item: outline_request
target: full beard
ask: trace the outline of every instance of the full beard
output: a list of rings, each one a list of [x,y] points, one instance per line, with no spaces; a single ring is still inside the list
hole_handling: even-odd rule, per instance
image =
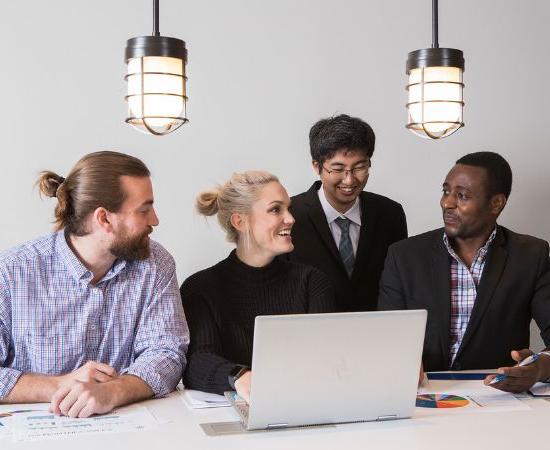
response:
[[[125,234],[121,236],[114,241],[109,249],[112,255],[120,259],[128,261],[144,260],[150,257],[150,244],[148,236],[152,230],[148,230],[136,236],[129,236]]]

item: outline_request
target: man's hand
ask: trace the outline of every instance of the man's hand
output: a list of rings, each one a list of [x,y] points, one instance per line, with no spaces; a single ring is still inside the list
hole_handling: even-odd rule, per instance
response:
[[[126,374],[105,382],[90,381],[86,382],[75,380],[68,384],[59,388],[52,396],[50,410],[55,413],[75,417],[85,418],[95,414],[103,414],[109,412],[116,407],[152,397],[154,393],[150,386],[137,376]]]
[[[541,355],[539,359],[533,363],[523,366],[504,367],[497,370],[497,374],[505,374],[506,378],[502,381],[491,385],[491,386],[504,391],[518,393],[526,391],[539,380],[546,378],[546,374],[550,373],[550,357],[546,355]],[[511,355],[514,360],[519,363],[524,359],[533,354],[532,350],[526,349],[512,351]],[[488,376],[484,381],[484,385],[489,385],[492,380],[496,377],[496,373]]]
[[[93,380],[85,382],[77,380],[67,383],[56,391],[51,400],[50,411],[56,414],[63,415],[75,418],[77,417],[84,418],[89,417],[94,414],[103,414],[109,412],[116,406],[113,393],[113,386],[108,383],[99,383]]]
[[[88,417],[94,414],[102,414],[111,411],[115,406],[113,399],[113,395],[110,394],[111,388],[104,384],[117,378],[118,375],[115,369],[106,364],[93,361],[89,361],[73,372],[58,377],[58,388],[51,398],[50,410],[56,414],[60,414],[71,417]]]
[[[248,405],[250,402],[250,392],[252,375],[252,371],[247,371],[240,377],[239,377],[235,383],[235,388],[238,395],[245,400]]]
[[[53,396],[59,389],[72,385],[74,381],[103,383],[119,379],[116,370],[109,366],[98,362],[89,361],[81,367],[70,373],[63,375],[56,376],[37,374],[30,374],[26,373],[22,374],[14,387],[6,398],[2,399],[2,403],[23,403],[50,402]]]
[[[118,375],[115,369],[108,365],[99,362],[89,361],[76,370],[67,374],[58,377],[58,384],[59,388],[66,387],[72,385],[74,381],[78,381],[86,383],[91,382],[103,383],[115,379]]]

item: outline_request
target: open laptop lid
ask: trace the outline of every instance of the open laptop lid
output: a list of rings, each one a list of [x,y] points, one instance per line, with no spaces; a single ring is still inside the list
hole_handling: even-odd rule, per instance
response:
[[[268,316],[257,316],[255,324],[251,395],[248,423],[248,429],[256,429],[411,417],[414,408],[427,314],[426,310]]]

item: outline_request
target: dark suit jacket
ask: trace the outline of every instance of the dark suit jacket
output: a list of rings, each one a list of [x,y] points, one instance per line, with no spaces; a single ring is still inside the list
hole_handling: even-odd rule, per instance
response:
[[[489,248],[484,269],[477,291],[477,296],[463,340],[451,370],[493,368],[514,365],[509,351],[529,347],[529,330],[531,318],[535,319],[541,331],[541,335],[546,345],[550,345],[550,275],[549,248],[547,242],[530,236],[518,234],[498,225],[497,233]],[[450,308],[450,256],[443,242],[443,229],[439,229],[404,240],[390,247],[381,281],[379,303],[379,309],[428,309],[428,318],[423,357],[424,368],[428,371],[449,370]]]
[[[404,211],[400,204],[383,196],[367,192],[360,193],[361,219],[362,223],[353,273],[349,279],[320,202],[317,191],[322,186],[319,180],[308,191],[293,197],[291,201],[291,211],[296,221],[292,230],[292,239],[295,250],[288,256],[292,260],[313,266],[326,274],[331,280],[336,291],[337,311],[356,311],[375,310],[377,306],[379,280],[382,272],[384,261],[389,245],[407,237],[407,229]]]

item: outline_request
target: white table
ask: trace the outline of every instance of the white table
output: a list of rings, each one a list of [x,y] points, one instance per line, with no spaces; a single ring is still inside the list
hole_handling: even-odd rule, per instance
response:
[[[253,450],[270,449],[362,449],[435,449],[455,450],[495,448],[499,449],[548,448],[550,441],[548,430],[550,422],[550,404],[544,399],[526,399],[532,410],[512,412],[434,416],[386,422],[374,422],[301,429],[250,433],[235,435],[210,437],[205,434],[199,424],[207,422],[237,421],[238,417],[232,408],[189,410],[180,397],[181,393],[177,392],[167,398],[142,402],[162,422],[156,430],[130,433],[105,434],[31,443],[13,443],[9,440],[0,440],[0,450],[24,449],[57,450],[97,450],[120,449],[143,450],[188,449]]]

